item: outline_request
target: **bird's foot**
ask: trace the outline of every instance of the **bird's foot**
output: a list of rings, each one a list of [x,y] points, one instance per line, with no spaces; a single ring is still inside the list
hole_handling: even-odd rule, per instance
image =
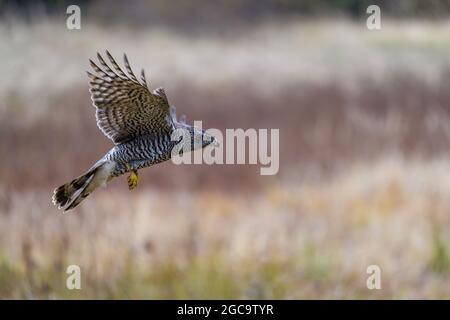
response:
[[[136,188],[138,183],[138,176],[137,171],[133,170],[127,178],[127,179],[129,190],[132,190]]]
[[[127,178],[127,182],[128,184],[129,190],[132,190],[136,188],[138,183],[138,174],[137,170],[131,170],[130,174]],[[128,164],[127,167],[129,168]]]

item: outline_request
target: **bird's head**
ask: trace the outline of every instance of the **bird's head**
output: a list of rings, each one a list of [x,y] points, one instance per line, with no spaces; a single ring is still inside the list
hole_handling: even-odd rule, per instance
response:
[[[173,125],[175,129],[180,129],[185,132],[189,134],[189,139],[186,139],[186,137],[181,137],[179,142],[185,143],[189,143],[189,146],[187,146],[191,151],[199,149],[204,148],[209,145],[215,146],[219,146],[219,142],[215,137],[204,130],[200,128],[190,125],[186,123],[186,118],[187,117],[183,116],[179,119],[176,118],[175,107],[171,107],[171,116]]]
[[[219,144],[215,137],[208,133],[206,131],[196,127],[192,126],[190,127],[191,139],[191,150],[195,150],[197,149],[204,148],[209,145],[211,144],[213,146],[218,146]]]
[[[203,130],[197,127],[185,124],[177,123],[175,128],[176,128],[176,139],[181,143],[184,150],[188,150],[193,151],[199,149],[204,148],[209,145],[215,146],[219,146],[219,142],[214,136]]]

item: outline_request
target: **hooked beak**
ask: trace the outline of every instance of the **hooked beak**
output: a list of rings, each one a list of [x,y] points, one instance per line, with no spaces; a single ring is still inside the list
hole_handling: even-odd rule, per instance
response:
[[[220,145],[219,141],[217,139],[213,138],[213,140],[211,144],[215,147],[219,147]]]

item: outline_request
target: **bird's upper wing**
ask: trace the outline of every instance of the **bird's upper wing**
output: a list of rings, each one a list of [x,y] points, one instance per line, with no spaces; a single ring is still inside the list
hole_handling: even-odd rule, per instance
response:
[[[94,70],[94,74],[89,72],[91,97],[96,110],[97,125],[106,136],[111,139],[117,144],[131,140],[136,137],[144,135],[155,134],[159,134],[162,132],[171,132],[173,125],[169,110],[169,104],[163,88],[158,88],[151,93],[147,87],[144,71],[142,69],[141,78],[141,82],[137,79],[130,67],[127,57],[124,54],[124,61],[127,74],[122,70],[108,51],[106,51],[107,56],[110,61],[112,68],[107,64],[100,54],[97,55],[101,68],[90,59],[91,66]]]

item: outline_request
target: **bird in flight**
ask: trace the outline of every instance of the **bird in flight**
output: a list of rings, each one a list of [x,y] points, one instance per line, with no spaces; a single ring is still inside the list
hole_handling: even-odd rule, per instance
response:
[[[182,147],[181,154],[184,150],[191,151],[205,147],[211,144],[219,145],[216,139],[203,130],[186,124],[184,120],[177,121],[174,107],[170,107],[167,97],[163,88],[159,88],[152,91],[148,89],[143,69],[139,81],[133,72],[131,68],[126,55],[124,55],[125,72],[121,69],[110,53],[106,51],[110,65],[105,61],[101,55],[97,54],[99,65],[90,60],[93,72],[87,72],[89,79],[91,98],[96,109],[96,115],[97,125],[104,134],[114,142],[115,146],[111,149],[85,173],[79,177],[55,189],[52,200],[54,204],[65,211],[75,208],[85,198],[100,186],[104,186],[113,178],[129,172],[127,180],[129,189],[133,190],[137,185],[138,179],[138,170],[170,159],[175,146]],[[188,139],[172,139],[172,134],[176,130],[183,130],[188,133]]]

